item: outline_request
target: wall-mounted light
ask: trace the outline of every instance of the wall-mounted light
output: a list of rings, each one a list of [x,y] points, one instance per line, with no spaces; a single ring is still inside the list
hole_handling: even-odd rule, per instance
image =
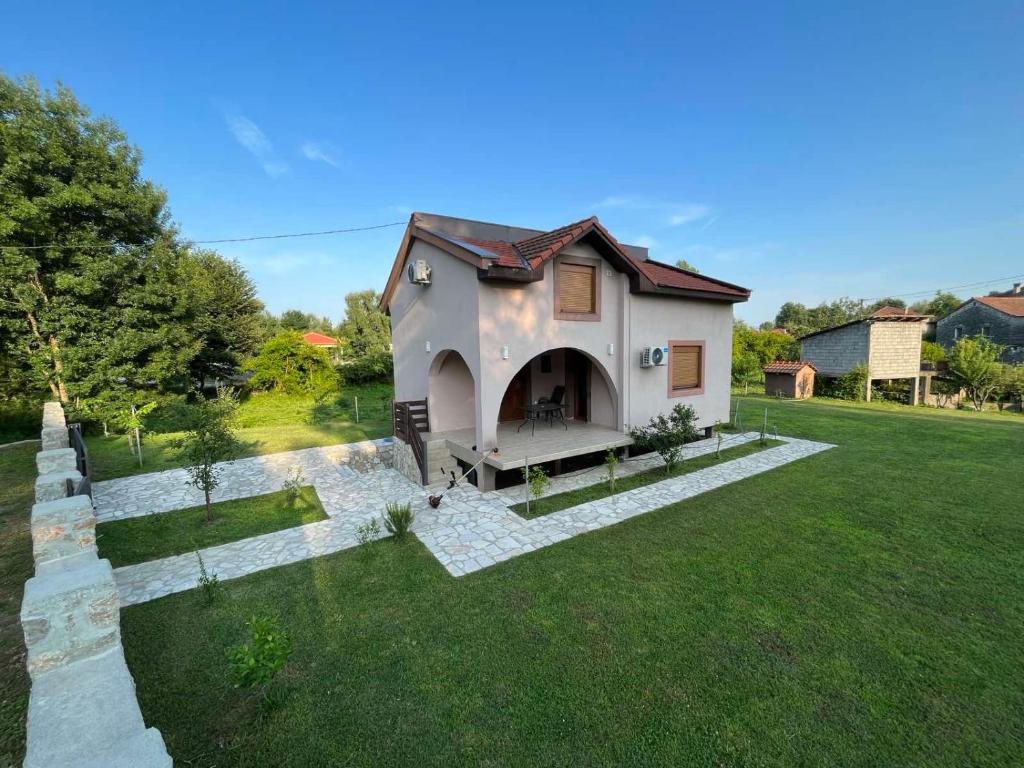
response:
[[[615,347],[614,343],[609,343],[607,346],[607,354],[611,356],[612,355],[614,355],[615,351]]]
[[[504,360],[508,360],[510,356],[510,346],[507,344],[501,346],[501,358]]]
[[[431,351],[431,343],[428,339],[425,343],[425,352],[428,353]]]

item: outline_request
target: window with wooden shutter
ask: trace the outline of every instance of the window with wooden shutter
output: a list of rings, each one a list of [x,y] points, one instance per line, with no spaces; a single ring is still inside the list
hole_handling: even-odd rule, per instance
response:
[[[704,344],[700,342],[670,342],[669,359],[669,394],[676,396],[688,394],[698,394],[703,392],[703,362]]]
[[[599,315],[599,299],[596,266],[570,262],[562,262],[556,265],[556,316],[562,319],[596,320]]]

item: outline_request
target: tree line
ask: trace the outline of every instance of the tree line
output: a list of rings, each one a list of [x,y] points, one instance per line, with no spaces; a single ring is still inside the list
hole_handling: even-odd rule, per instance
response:
[[[759,326],[760,330],[783,329],[797,337],[869,316],[881,307],[890,306],[909,310],[914,313],[934,316],[936,320],[947,315],[960,306],[962,300],[950,292],[940,291],[931,298],[908,305],[903,299],[889,296],[870,303],[845,297],[831,302],[824,302],[815,307],[808,307],[798,302],[786,302],[780,308],[773,321],[764,322]]]

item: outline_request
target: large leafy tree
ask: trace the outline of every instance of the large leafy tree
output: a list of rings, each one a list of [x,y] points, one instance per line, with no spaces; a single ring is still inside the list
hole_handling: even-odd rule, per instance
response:
[[[265,343],[254,357],[244,363],[244,368],[252,373],[249,383],[255,389],[273,390],[291,393],[305,393],[322,396],[338,387],[337,377],[328,354],[324,349],[307,344],[298,331],[283,331]]]
[[[12,356],[33,381],[45,383],[53,396],[63,401],[80,392],[87,379],[112,374],[119,366],[111,360],[111,351],[133,358],[135,338],[125,332],[125,316],[154,299],[137,291],[145,269],[164,260],[171,241],[163,191],[140,177],[140,155],[110,120],[92,119],[67,88],[58,87],[54,93],[42,92],[33,80],[14,81],[0,74],[0,244],[5,245],[0,262],[0,308],[5,355]]]
[[[943,291],[938,291],[932,299],[916,302],[911,305],[911,309],[922,314],[933,315],[937,320],[949,314],[963,303],[961,299],[952,293]]]
[[[983,405],[1002,381],[1002,365],[997,361],[1003,348],[982,337],[965,337],[957,341],[948,354],[949,370],[955,379],[963,388],[972,401],[976,410],[981,410]]]
[[[380,295],[371,289],[347,294],[345,298],[346,309],[345,318],[339,327],[339,334],[346,347],[346,354],[353,357],[360,357],[368,355],[390,354],[391,344],[391,331],[389,319],[379,307]]]
[[[242,268],[208,251],[194,251],[178,242],[167,211],[164,192],[140,176],[141,155],[110,120],[92,118],[66,87],[45,93],[31,80],[15,81],[0,75],[0,304],[0,370],[6,387],[46,391],[63,402],[82,401],[98,413],[134,400],[132,393],[142,389],[163,393],[187,391],[192,380],[250,354],[259,337],[258,314],[261,307]]]

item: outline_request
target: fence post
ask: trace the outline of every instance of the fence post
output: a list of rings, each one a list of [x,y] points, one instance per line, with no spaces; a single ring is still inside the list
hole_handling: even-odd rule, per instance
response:
[[[358,395],[354,396],[355,418],[355,423],[359,423],[360,419],[359,414],[359,410]]]
[[[529,482],[529,462],[528,457],[524,456],[524,481],[526,492],[526,517],[530,518],[530,502],[531,494]]]

